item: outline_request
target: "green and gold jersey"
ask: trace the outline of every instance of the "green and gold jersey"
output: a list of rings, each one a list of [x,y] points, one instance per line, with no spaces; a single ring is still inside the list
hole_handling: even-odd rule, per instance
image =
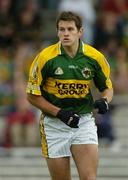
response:
[[[108,88],[112,88],[112,84],[109,77],[110,73],[110,69],[108,64],[104,56],[98,51],[94,48],[86,44],[84,44],[81,40],[79,50],[74,58],[69,57],[65,52],[60,42],[57,43],[46,48],[42,51],[37,56],[33,62],[30,69],[29,80],[27,87],[27,92],[36,95],[41,95],[50,102],[55,105],[66,110],[72,110],[80,114],[83,114],[91,112],[93,108],[93,98],[91,92],[91,82],[94,81],[95,85],[101,92]]]

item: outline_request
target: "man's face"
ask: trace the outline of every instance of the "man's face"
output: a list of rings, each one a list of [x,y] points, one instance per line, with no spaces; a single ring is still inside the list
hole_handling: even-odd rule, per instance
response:
[[[79,39],[82,35],[83,31],[82,27],[79,31],[77,28],[74,21],[65,21],[61,20],[58,25],[58,35],[59,39],[61,42],[63,46],[71,46],[75,44],[77,42],[78,42]]]

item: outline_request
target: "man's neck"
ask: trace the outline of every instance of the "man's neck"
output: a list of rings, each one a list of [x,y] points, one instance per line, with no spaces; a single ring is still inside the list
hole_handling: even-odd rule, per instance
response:
[[[79,45],[79,40],[78,43],[73,44],[75,45],[69,46],[65,46],[63,47],[65,51],[71,58],[75,57],[78,51]]]

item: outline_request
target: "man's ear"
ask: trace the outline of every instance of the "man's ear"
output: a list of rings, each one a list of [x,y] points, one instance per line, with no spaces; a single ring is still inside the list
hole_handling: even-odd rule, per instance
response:
[[[84,32],[84,28],[82,26],[79,31],[80,38],[81,37],[82,37]]]

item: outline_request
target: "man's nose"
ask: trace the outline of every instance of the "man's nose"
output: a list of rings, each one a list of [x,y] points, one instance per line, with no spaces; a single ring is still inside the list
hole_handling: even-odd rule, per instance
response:
[[[65,30],[64,35],[66,36],[70,35],[69,34],[68,30]]]

